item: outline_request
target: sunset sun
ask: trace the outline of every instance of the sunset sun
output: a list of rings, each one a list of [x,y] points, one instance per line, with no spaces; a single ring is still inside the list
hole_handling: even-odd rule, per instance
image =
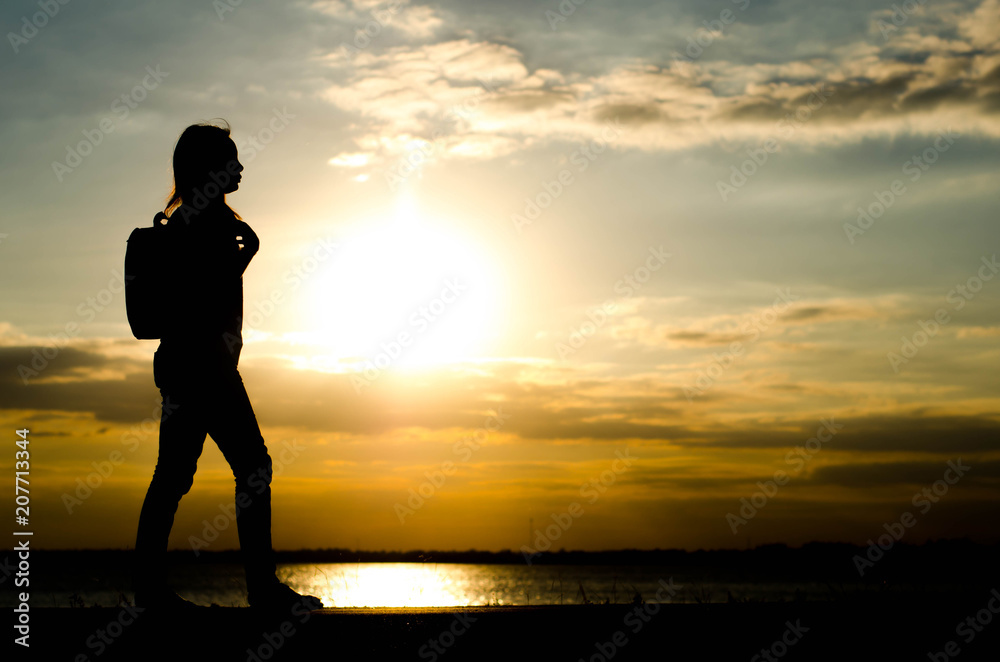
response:
[[[307,324],[316,343],[328,349],[328,356],[338,368],[361,369],[374,366],[380,370],[434,365],[467,358],[481,349],[497,323],[496,314],[501,293],[497,267],[482,246],[467,236],[462,236],[421,215],[411,201],[399,202],[394,217],[376,225],[367,225],[340,238],[335,256],[317,275],[308,299],[312,306]]]

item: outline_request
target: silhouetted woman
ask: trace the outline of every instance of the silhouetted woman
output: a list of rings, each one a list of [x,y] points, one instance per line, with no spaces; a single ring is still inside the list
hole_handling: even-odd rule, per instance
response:
[[[229,463],[236,481],[236,518],[250,605],[288,609],[296,602],[312,609],[323,607],[318,598],[300,595],[278,581],[271,541],[271,460],[237,366],[242,346],[242,275],[260,245],[254,231],[226,204],[225,195],[238,189],[243,169],[228,127],[200,124],[187,127],[178,139],[173,156],[174,188],[164,212],[171,215],[164,230],[174,251],[172,282],[176,284],[165,304],[171,312],[171,325],[162,337],[153,362],[154,381],[163,398],[157,464],[141,510],[136,543],[135,604],[145,607],[187,608],[194,606],[169,589],[166,579],[166,552],[169,535],[180,499],[190,489],[206,436],[210,434]]]

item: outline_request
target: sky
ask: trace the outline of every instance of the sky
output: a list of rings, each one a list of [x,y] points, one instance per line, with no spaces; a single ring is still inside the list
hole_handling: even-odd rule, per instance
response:
[[[222,118],[230,123],[245,172],[229,202],[258,234],[262,247],[244,275],[244,347],[239,366],[275,464],[273,532],[275,548],[510,549],[730,548],[821,540],[863,544],[895,529],[906,542],[962,537],[996,542],[1000,508],[998,180],[1000,168],[1000,0],[808,3],[802,0],[455,2],[378,1],[14,2],[1,6],[0,122],[0,418],[8,439],[30,429],[30,525],[37,548],[130,548],[157,453],[160,396],[151,377],[156,341],[134,339],[126,319],[121,275],[127,237],[163,209],[170,187],[172,146],[188,124]],[[170,541],[175,549],[235,549],[232,474],[216,446],[208,440],[191,492],[182,501]],[[0,466],[13,472],[16,448],[8,447]]]

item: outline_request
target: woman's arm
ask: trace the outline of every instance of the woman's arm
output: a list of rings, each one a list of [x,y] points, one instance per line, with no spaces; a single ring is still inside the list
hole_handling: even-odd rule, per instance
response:
[[[259,239],[250,226],[242,221],[236,221],[237,229],[236,236],[239,247],[237,257],[237,262],[236,266],[238,275],[242,276],[253,257],[259,249]]]

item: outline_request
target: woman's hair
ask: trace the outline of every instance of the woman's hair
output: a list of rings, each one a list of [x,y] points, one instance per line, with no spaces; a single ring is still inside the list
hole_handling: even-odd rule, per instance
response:
[[[168,215],[183,204],[195,204],[196,198],[212,202],[218,201],[239,220],[240,216],[225,203],[225,194],[219,189],[218,180],[213,181],[212,175],[232,177],[233,173],[227,171],[228,163],[235,158],[236,148],[230,136],[231,130],[226,120],[218,120],[219,124],[201,123],[188,126],[179,137],[174,150],[172,160],[174,185],[164,210]],[[209,195],[213,190],[217,192],[214,197]]]

